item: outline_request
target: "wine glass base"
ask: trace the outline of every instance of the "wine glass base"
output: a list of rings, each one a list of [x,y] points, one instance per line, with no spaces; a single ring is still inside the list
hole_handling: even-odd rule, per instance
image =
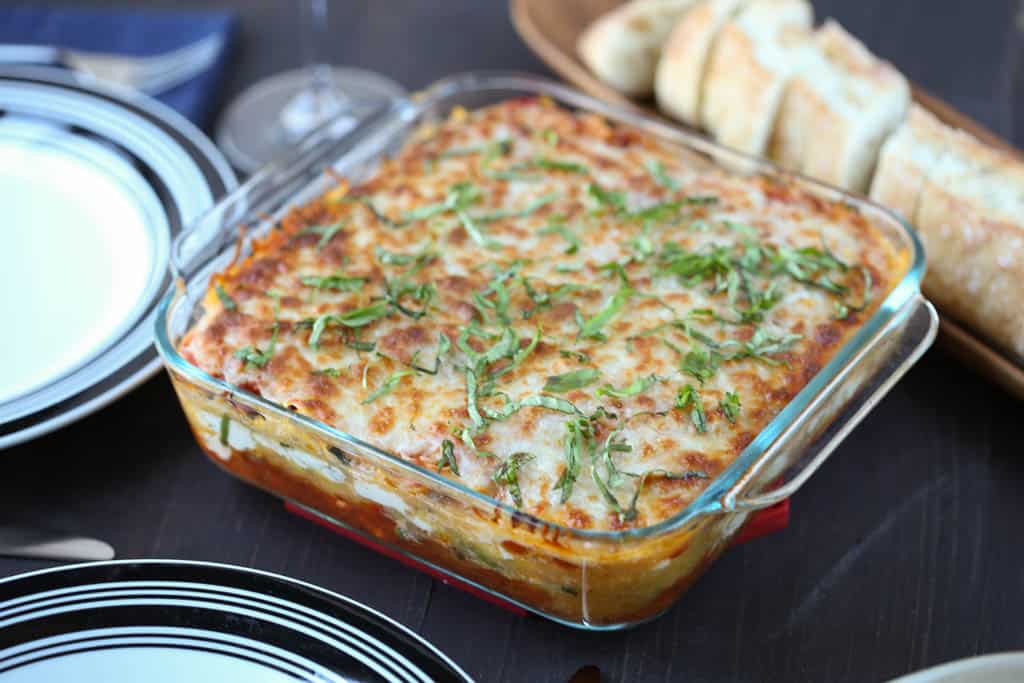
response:
[[[384,76],[365,70],[333,66],[330,70],[333,93],[316,101],[311,89],[312,71],[306,68],[285,72],[257,82],[231,102],[219,123],[216,135],[218,145],[233,166],[244,173],[253,173],[264,165],[288,152],[301,137],[329,119],[343,120],[353,107],[363,108],[368,103],[405,96],[406,91],[400,85]],[[353,114],[349,125],[355,125],[357,119]]]

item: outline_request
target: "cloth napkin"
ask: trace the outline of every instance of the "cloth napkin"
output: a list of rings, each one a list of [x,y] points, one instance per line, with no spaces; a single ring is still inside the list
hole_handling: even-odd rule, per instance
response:
[[[145,9],[107,8],[80,8],[23,4],[0,8],[0,43],[39,44],[136,56],[148,56],[175,49],[216,32],[224,37],[221,53],[211,68],[193,79],[161,94],[157,98],[201,127],[207,124],[225,73],[228,53],[236,31],[236,18],[228,12],[208,11],[168,11]]]

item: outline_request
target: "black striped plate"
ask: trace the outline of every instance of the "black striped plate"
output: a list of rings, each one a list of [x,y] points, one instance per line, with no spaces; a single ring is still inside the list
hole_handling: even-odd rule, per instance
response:
[[[33,683],[56,681],[96,682],[243,681],[247,683],[266,683],[282,681],[351,682],[378,681],[423,683],[472,680],[441,652],[398,623],[354,601],[312,585],[265,572],[211,563],[164,561],[121,561],[76,565],[30,573],[0,581],[0,682]]]

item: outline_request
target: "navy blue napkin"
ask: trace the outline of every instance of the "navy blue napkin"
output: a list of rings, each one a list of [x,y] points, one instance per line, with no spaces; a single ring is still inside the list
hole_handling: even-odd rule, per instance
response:
[[[228,12],[140,10],[121,8],[80,8],[33,5],[0,6],[0,43],[40,44],[137,56],[148,56],[172,50],[214,33],[221,33],[224,38],[222,51],[213,67],[191,80],[156,97],[201,127],[207,122],[224,76],[228,51],[236,29],[235,17]]]

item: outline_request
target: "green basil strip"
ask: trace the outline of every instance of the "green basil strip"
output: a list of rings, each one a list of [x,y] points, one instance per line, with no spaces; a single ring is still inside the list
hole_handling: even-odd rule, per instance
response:
[[[590,385],[599,379],[602,373],[598,370],[593,368],[584,368],[563,374],[548,377],[543,389],[544,391],[552,393],[564,393]]]
[[[347,277],[340,274],[334,274],[329,276],[302,276],[300,279],[303,285],[314,287],[320,289],[330,289],[348,292],[357,292],[362,289],[367,279],[360,277]]]
[[[567,226],[556,224],[544,228],[538,231],[538,235],[558,234],[569,244],[563,253],[567,254],[573,254],[577,252],[581,245],[578,238]]]
[[[481,246],[488,249],[497,250],[502,249],[502,244],[490,237],[483,234],[477,226],[474,220],[464,211],[458,210],[456,213],[463,226],[474,241]]]
[[[340,221],[333,224],[312,226],[304,229],[298,233],[298,235],[311,234],[321,235],[316,248],[319,253],[330,241],[345,225],[347,221]]]
[[[607,300],[603,308],[592,318],[584,322],[580,329],[579,336],[583,338],[598,338],[601,334],[601,328],[620,312],[634,292],[629,286],[623,286]]]
[[[230,419],[227,413],[221,416],[219,431],[219,440],[221,444],[227,446],[229,441]]]
[[[615,389],[611,384],[606,384],[597,390],[598,396],[609,396],[617,398],[624,398],[637,395],[646,391],[663,379],[656,375],[653,374],[637,379],[623,389]]]
[[[720,401],[719,405],[723,413],[730,423],[735,423],[741,411],[741,404],[739,395],[733,392],[726,392],[725,398]]]
[[[637,501],[647,482],[650,477],[656,476],[672,480],[681,480],[685,481],[696,480],[706,480],[711,478],[706,472],[698,470],[689,470],[684,472],[676,473],[671,472],[661,469],[654,470],[649,470],[641,475],[633,494],[630,505],[626,512],[626,519],[634,519],[637,514]]]
[[[519,472],[524,464],[534,459],[533,455],[523,452],[516,452],[503,462],[494,473],[493,478],[494,482],[505,487],[513,499],[517,507],[522,507],[523,503],[519,481]]]
[[[661,161],[652,159],[645,164],[646,168],[655,181],[664,188],[673,191],[680,189],[677,181],[668,175]]]
[[[414,370],[400,370],[391,374],[378,388],[362,401],[362,404],[368,404],[389,393],[395,389],[404,377],[415,374]]]
[[[233,311],[237,309],[237,303],[229,296],[220,283],[215,284],[215,292],[225,310]]]
[[[452,441],[445,439],[442,443],[442,453],[437,465],[437,472],[441,472],[444,467],[448,467],[453,474],[460,476],[457,460],[454,454],[454,446]]]
[[[386,302],[379,302],[369,306],[349,311],[343,314],[323,314],[314,321],[311,333],[308,342],[311,348],[315,350],[319,348],[319,339],[329,323],[333,323],[352,328],[364,326],[387,315],[390,305]]]

